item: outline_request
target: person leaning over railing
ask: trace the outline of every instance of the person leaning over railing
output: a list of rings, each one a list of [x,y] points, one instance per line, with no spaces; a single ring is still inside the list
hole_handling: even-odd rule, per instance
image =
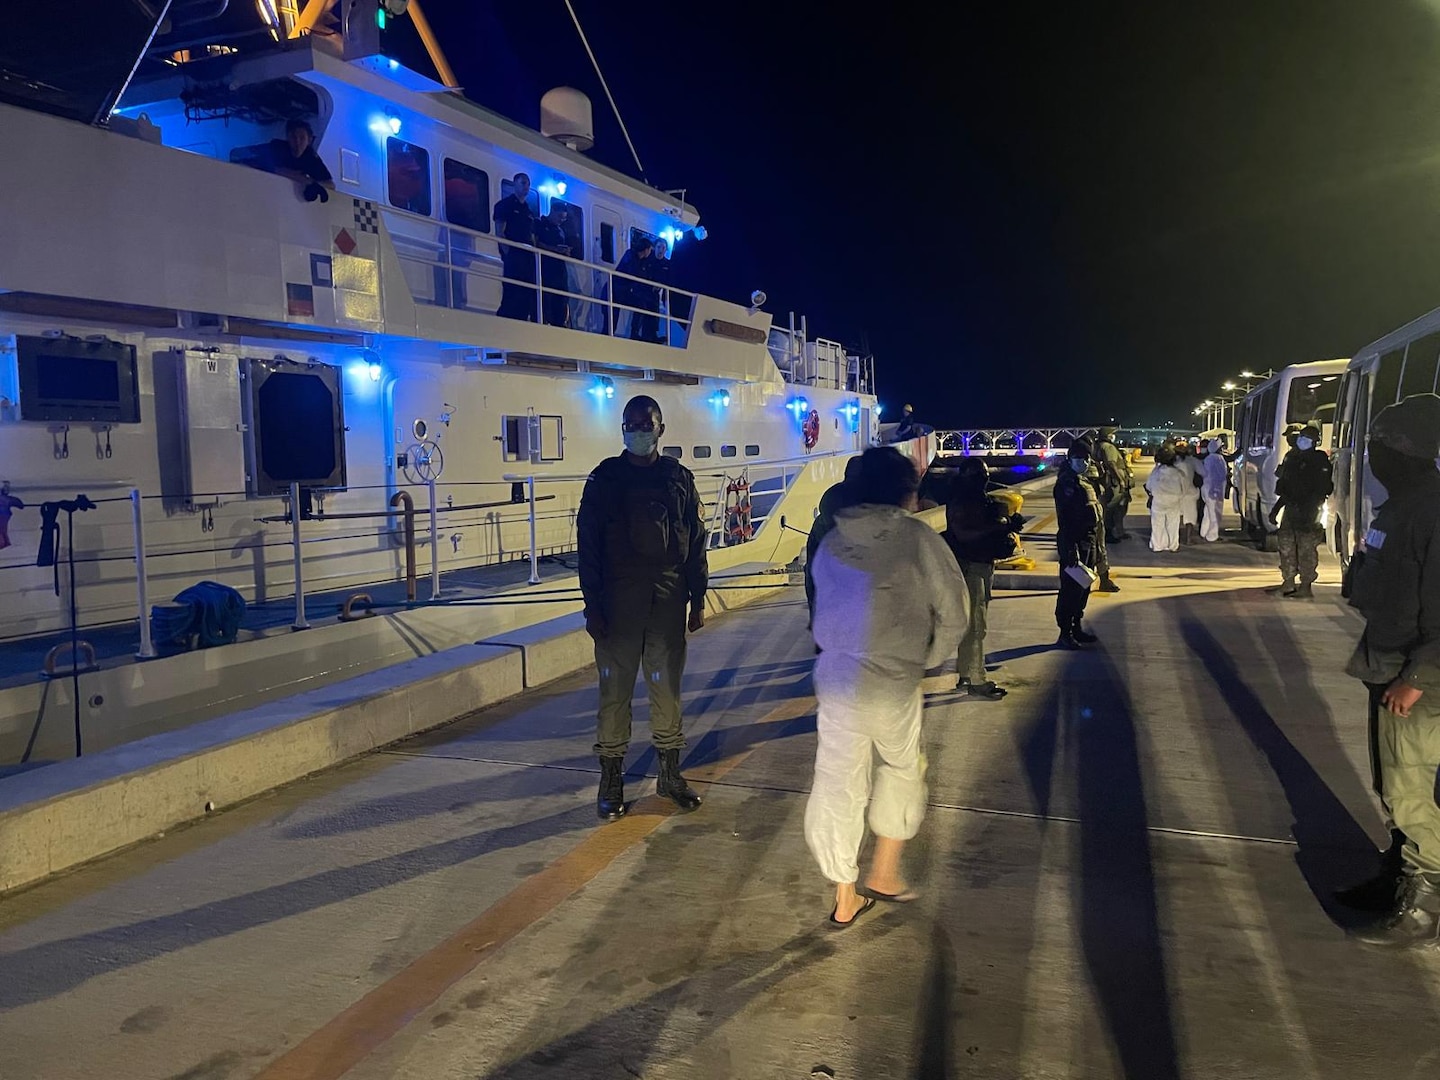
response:
[[[500,245],[504,270],[502,301],[496,315],[523,321],[536,321],[535,289],[519,283],[527,282],[533,285],[536,280],[536,261],[533,251],[513,244],[534,245],[536,240],[536,219],[529,205],[530,177],[522,172],[514,175],[512,193],[498,201],[493,209],[495,236],[514,243]]]

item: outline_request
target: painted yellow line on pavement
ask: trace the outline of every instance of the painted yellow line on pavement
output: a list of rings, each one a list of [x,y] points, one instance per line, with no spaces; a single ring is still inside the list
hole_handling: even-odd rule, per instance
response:
[[[374,989],[257,1074],[254,1080],[338,1080],[400,1031],[448,989],[518,935],[551,912],[620,856],[660,826],[675,811],[671,802],[653,796],[637,802],[626,817],[594,831],[576,847],[528,879],[470,923]],[[756,721],[755,726],[780,723],[806,716],[816,708],[813,696],[787,699]],[[754,752],[752,747],[710,764],[687,769],[687,779],[698,782],[719,781]]]

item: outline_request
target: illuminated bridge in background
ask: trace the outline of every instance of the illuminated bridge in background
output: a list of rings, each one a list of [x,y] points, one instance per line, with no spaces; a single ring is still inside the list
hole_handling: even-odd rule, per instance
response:
[[[973,429],[937,430],[932,433],[936,453],[943,455],[1044,455],[1065,452],[1074,440],[1102,425],[1087,425],[990,427]],[[1191,437],[1196,432],[1168,427],[1143,428],[1122,426],[1117,433],[1117,443],[1129,447],[1144,447],[1156,445],[1172,436]]]

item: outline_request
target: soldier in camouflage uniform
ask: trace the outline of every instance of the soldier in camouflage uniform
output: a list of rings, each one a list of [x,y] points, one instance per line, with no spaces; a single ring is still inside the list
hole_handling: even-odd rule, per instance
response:
[[[1277,470],[1276,487],[1277,500],[1270,516],[1271,523],[1280,522],[1277,535],[1282,585],[1270,591],[1294,599],[1313,598],[1312,586],[1318,575],[1318,548],[1323,539],[1323,529],[1319,522],[1321,509],[1333,488],[1331,465],[1328,456],[1318,448],[1319,430],[1314,424],[1308,424],[1290,437],[1293,447]]]
[[[1433,948],[1440,945],[1440,806],[1435,795],[1440,767],[1440,474],[1435,465],[1440,452],[1440,396],[1420,393],[1380,411],[1371,425],[1368,465],[1388,493],[1351,564],[1351,603],[1365,615],[1366,627],[1346,670],[1369,689],[1374,771],[1381,797],[1401,847],[1398,879],[1392,877],[1391,906],[1385,917],[1355,935],[1366,943],[1389,948]]]

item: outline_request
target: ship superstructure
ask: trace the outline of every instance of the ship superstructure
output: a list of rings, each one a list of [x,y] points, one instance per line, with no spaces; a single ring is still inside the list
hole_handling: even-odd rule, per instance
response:
[[[547,121],[557,138],[529,130],[378,53],[347,57],[348,37],[302,34],[249,48],[206,46],[142,65],[104,125],[87,125],[32,109],[0,104],[0,123],[13,150],[0,164],[0,479],[28,508],[13,513],[0,581],[0,638],[55,631],[69,625],[67,587],[33,563],[43,524],[33,505],[86,493],[100,508],[74,518],[78,617],[86,626],[137,618],[133,545],[144,544],[151,595],[164,599],[200,578],[231,585],[252,600],[282,595],[295,585],[289,522],[292,496],[324,558],[306,561],[306,585],[331,588],[394,578],[405,571],[399,516],[384,518],[403,490],[419,508],[438,498],[440,543],[421,557],[446,571],[530,554],[531,494],[542,501],[532,546],[541,554],[572,548],[579,487],[592,463],[616,450],[621,405],[634,392],[654,395],[666,414],[664,449],[694,469],[715,515],[715,543],[745,542],[764,508],[748,505],[748,527],[730,528],[730,512],[780,461],[860,449],[872,440],[874,401],[870,363],[750,305],[698,294],[618,269],[627,251],[644,240],[699,244],[699,212],[584,155],[588,106],[574,90],[547,95]],[[567,209],[571,256],[525,244],[504,252],[490,213],[521,172],[530,176],[533,213]],[[253,167],[295,118],[307,121],[334,183],[323,200],[294,180]],[[498,317],[514,259],[530,262],[533,321]],[[137,511],[101,501],[132,498]]]

